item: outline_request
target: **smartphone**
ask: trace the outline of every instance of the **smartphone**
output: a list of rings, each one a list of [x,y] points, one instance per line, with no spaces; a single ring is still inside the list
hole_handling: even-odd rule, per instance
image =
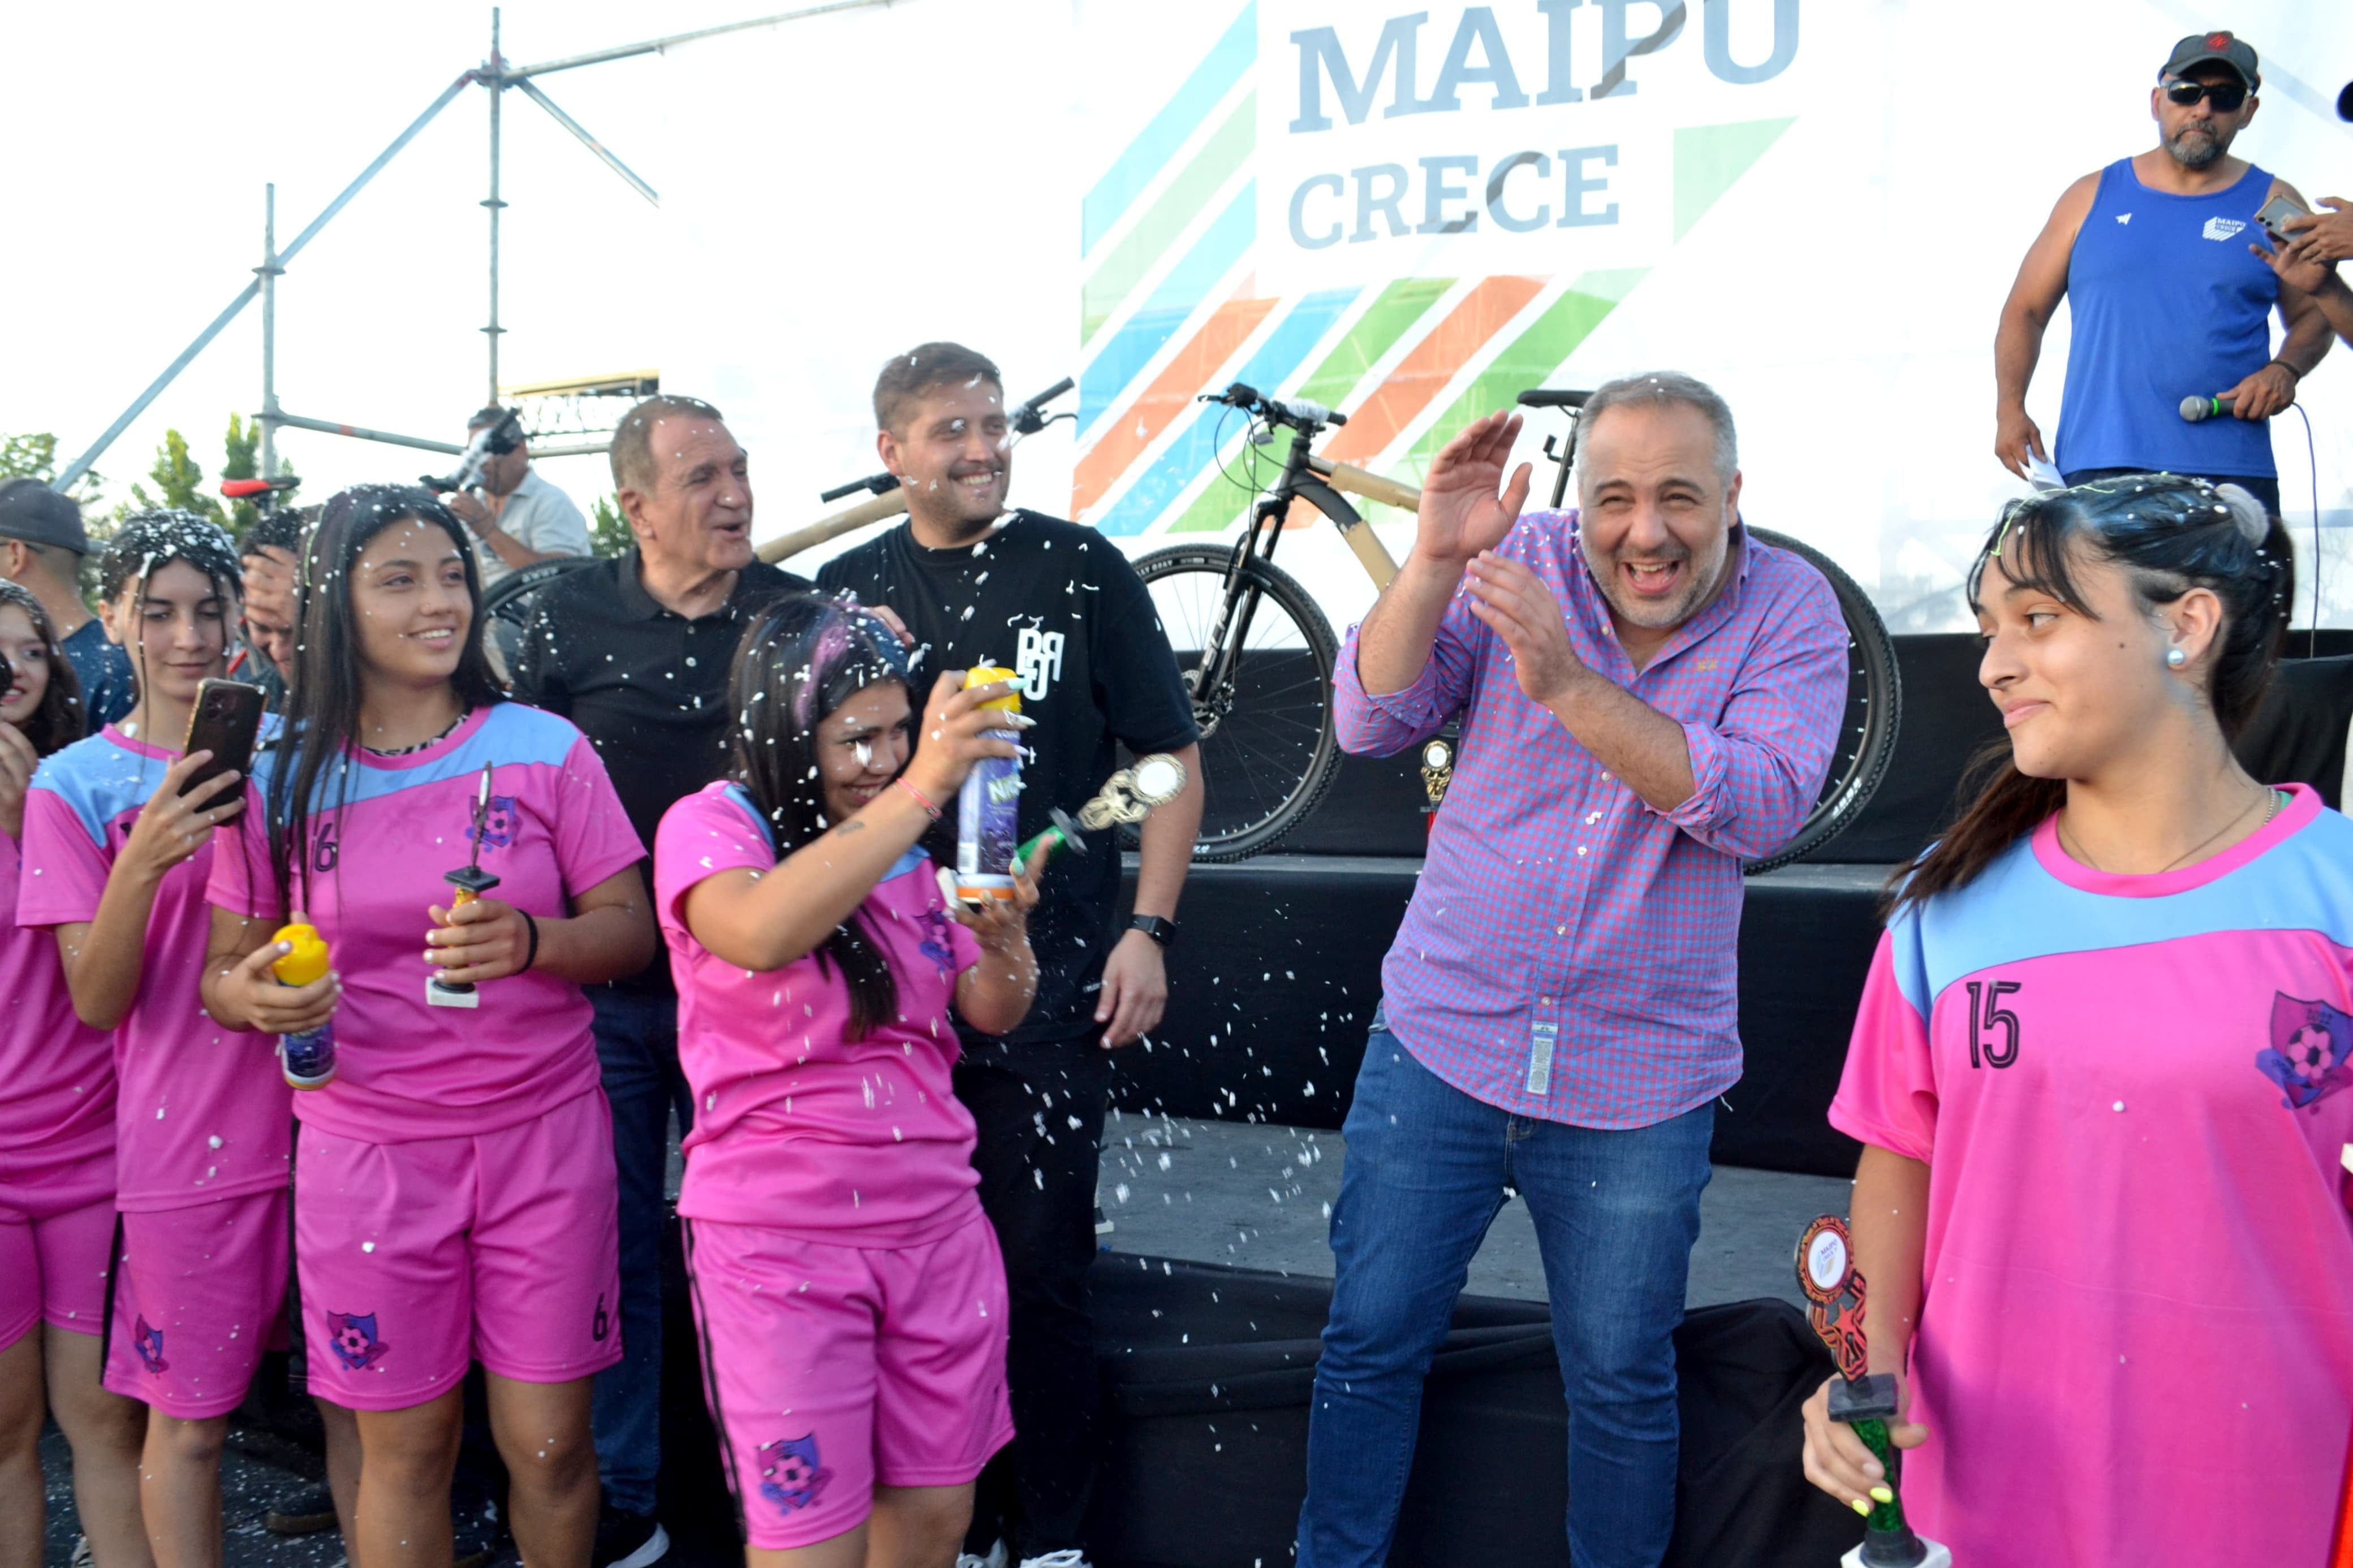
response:
[[[232,770],[249,777],[254,749],[267,698],[260,686],[221,679],[207,679],[201,683],[191,716],[184,753],[206,749],[214,755],[189,776],[180,792],[184,797],[209,780]]]
[[[2297,237],[2284,232],[2283,226],[2289,218],[2310,216],[2309,210],[2284,193],[2272,196],[2255,214],[2256,222],[2272,237],[2275,244],[2285,245]]]

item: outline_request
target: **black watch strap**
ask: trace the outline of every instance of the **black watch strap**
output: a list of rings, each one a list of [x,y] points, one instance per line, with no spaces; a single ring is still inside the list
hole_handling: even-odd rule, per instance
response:
[[[1174,944],[1178,930],[1176,922],[1167,918],[1145,914],[1138,914],[1132,917],[1129,922],[1129,929],[1142,931],[1154,942],[1165,950]]]

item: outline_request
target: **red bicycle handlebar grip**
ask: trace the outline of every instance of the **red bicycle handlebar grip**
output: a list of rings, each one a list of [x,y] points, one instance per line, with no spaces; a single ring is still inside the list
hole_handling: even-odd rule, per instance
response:
[[[269,492],[273,487],[269,480],[261,479],[224,479],[219,486],[219,491],[225,498],[242,499]]]

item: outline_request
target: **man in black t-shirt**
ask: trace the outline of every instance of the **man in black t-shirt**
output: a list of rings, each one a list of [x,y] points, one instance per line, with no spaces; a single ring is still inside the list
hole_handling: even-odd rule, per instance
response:
[[[1145,587],[1119,549],[1089,528],[1006,507],[1011,450],[1001,375],[993,363],[960,344],[930,342],[889,362],[874,391],[880,455],[907,493],[909,521],[820,567],[819,585],[895,609],[915,639],[915,692],[928,691],[938,672],[995,663],[1017,671],[1029,730],[1018,819],[1024,840],[1048,826],[1052,807],[1074,814],[1118,766],[1115,747],[1175,753],[1187,768],[1187,792],[1145,822],[1134,919],[1119,929],[1121,858],[1114,835],[1098,834],[1086,855],[1056,854],[1029,926],[1041,976],[1026,1022],[1000,1039],[964,1029],[955,1088],[978,1121],[979,1195],[1000,1240],[1010,1288],[1009,1384],[1017,1432],[1011,1453],[1018,1510],[1006,1510],[1002,1469],[983,1479],[972,1540],[983,1552],[1008,1511],[1017,1562],[1078,1548],[1094,1473],[1095,1359],[1087,1306],[1101,1131],[1111,1085],[1107,1054],[1156,1026],[1167,994],[1163,957],[1200,817],[1199,759],[1189,697]],[[946,815],[926,845],[942,863],[954,865],[955,802],[942,802]]]

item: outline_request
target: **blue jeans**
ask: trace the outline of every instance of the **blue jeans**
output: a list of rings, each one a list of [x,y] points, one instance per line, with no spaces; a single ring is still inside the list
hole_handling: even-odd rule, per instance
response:
[[[1669,1543],[1674,1515],[1679,1431],[1672,1334],[1682,1321],[1690,1251],[1699,1232],[1699,1197],[1709,1178],[1713,1103],[1641,1130],[1599,1131],[1513,1116],[1458,1091],[1428,1070],[1376,1021],[1345,1127],[1345,1158],[1331,1233],[1337,1274],[1310,1416],[1307,1494],[1299,1526],[1297,1568],[1367,1568],[1386,1562],[1414,1453],[1425,1375],[1443,1338],[1471,1262],[1510,1184],[1529,1203],[1553,1308],[1554,1336],[1569,1407],[1567,1533],[1577,1568],[1657,1568]]]
[[[693,1103],[678,1063],[675,997],[589,987],[604,1089],[610,1106],[617,1176],[622,1360],[596,1376],[593,1410],[595,1443],[606,1500],[612,1508],[642,1515],[655,1511],[660,1457],[662,1309],[660,1245],[668,1216],[666,1186],[670,1116],[676,1110],[681,1137],[692,1123]]]

